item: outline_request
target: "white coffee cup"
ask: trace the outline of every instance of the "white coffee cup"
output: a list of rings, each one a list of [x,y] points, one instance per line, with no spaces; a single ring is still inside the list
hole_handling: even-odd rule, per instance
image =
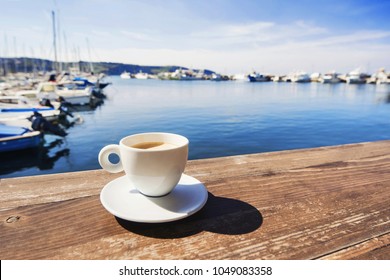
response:
[[[175,187],[178,183],[185,168],[188,156],[188,146],[189,142],[187,138],[180,135],[168,133],[154,132],[148,133],[135,134],[125,137],[120,140],[119,145],[113,144],[105,146],[100,152],[98,158],[99,162],[103,169],[109,172],[114,173],[120,172],[124,170],[134,188],[135,188],[141,193],[147,196],[163,196],[169,194]],[[119,156],[119,163],[114,163],[110,162],[109,158],[110,154],[115,154]]]

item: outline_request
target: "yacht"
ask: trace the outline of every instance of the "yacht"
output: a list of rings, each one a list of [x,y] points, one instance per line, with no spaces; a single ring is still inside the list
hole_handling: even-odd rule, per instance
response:
[[[249,81],[252,82],[265,82],[270,81],[270,77],[267,76],[259,73],[254,72],[248,75],[248,77]]]
[[[337,73],[333,71],[322,75],[321,76],[319,79],[319,82],[324,83],[332,83],[330,84],[339,83],[341,81],[339,77],[338,73]]]
[[[345,80],[346,78],[346,83],[351,84],[362,84],[366,83],[366,80],[367,76],[361,72],[359,68],[356,69],[352,71],[347,74]]]
[[[121,73],[120,77],[123,79],[131,79],[131,76],[129,72],[125,71]]]
[[[141,70],[139,73],[135,74],[135,78],[138,79],[149,79],[149,77],[148,73],[143,73]]]
[[[293,73],[292,77],[291,75],[291,82],[303,83],[310,82],[311,82],[311,79],[309,75],[305,72],[302,71],[300,72]]]

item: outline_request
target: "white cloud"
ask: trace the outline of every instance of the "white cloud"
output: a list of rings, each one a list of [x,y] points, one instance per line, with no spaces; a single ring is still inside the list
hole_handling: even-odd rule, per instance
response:
[[[148,33],[147,31],[145,32],[132,32],[124,30],[121,30],[120,33],[121,34],[125,36],[129,39],[137,41],[144,41],[148,42],[159,41],[153,35]]]
[[[304,38],[306,37],[323,35],[328,33],[328,29],[313,25],[301,20],[288,24],[277,24],[273,22],[257,22],[242,24],[213,26],[209,29],[191,34],[192,39],[200,44],[205,44],[206,46],[219,48],[223,46],[224,48],[235,47],[238,45],[244,48],[267,44],[276,45],[282,42],[287,42]]]
[[[386,31],[376,30],[364,30],[362,31],[357,31],[350,34],[346,34],[334,36],[330,36],[309,42],[312,46],[322,46],[337,45],[350,44],[350,45],[358,43],[366,43],[364,42],[372,43],[374,40],[390,38],[390,32]]]
[[[227,38],[244,37],[251,36],[260,32],[263,32],[275,26],[275,23],[271,22],[255,22],[253,23],[241,24],[237,24],[233,25],[233,24],[213,26],[205,30],[194,32],[191,35],[192,37],[197,38]]]

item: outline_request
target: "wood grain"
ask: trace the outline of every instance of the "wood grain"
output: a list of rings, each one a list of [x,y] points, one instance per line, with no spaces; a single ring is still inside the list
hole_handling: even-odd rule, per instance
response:
[[[133,223],[116,218],[107,212],[100,203],[99,194],[105,184],[123,174],[112,175],[100,170],[20,178],[0,179],[0,259],[390,259],[390,140],[339,146],[227,157],[189,161],[185,173],[195,177],[204,183],[209,192],[208,202],[200,212],[188,218],[174,222],[158,224]]]

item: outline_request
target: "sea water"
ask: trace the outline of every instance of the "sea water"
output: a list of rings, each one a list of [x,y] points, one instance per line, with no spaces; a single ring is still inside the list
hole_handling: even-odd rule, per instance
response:
[[[109,144],[117,144],[122,137],[135,133],[148,132],[168,132],[180,134],[189,139],[189,159],[196,159],[306,148],[390,139],[390,85],[364,85],[305,83],[280,83],[268,82],[258,83],[227,81],[173,81],[151,80],[123,80],[118,77],[109,77],[112,84],[103,91],[107,97],[101,105],[96,108],[72,108],[83,117],[83,123],[73,125],[67,129],[68,135],[64,138],[46,135],[44,147],[38,151],[27,151],[5,156],[0,154],[0,178],[97,169],[100,168],[97,158],[100,149]]]

